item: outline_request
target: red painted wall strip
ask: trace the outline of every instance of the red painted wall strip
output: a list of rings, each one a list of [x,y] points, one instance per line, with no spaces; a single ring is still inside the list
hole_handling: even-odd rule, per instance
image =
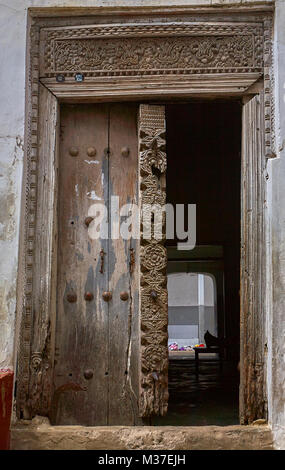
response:
[[[0,369],[0,450],[8,450],[10,443],[10,426],[12,407],[13,383],[13,373],[10,369],[6,370]]]

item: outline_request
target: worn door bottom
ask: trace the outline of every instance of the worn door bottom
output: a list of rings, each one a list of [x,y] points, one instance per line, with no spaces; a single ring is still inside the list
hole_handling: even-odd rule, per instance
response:
[[[37,417],[30,421],[20,420],[11,427],[11,449],[16,450],[269,450],[273,448],[272,433],[268,425],[234,426],[191,426],[187,427],[161,426],[154,427],[148,426],[101,426],[95,427],[73,426],[51,426],[47,418]]]

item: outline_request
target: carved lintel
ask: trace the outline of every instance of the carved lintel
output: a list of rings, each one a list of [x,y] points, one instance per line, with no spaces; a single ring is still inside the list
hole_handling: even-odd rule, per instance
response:
[[[79,70],[84,73],[87,84],[106,79],[143,79],[160,77],[164,82],[166,77],[183,80],[204,75],[208,77],[219,75],[230,75],[234,77],[243,75],[264,77],[265,103],[265,147],[266,157],[270,158],[276,155],[273,90],[274,86],[274,75],[272,69],[272,15],[264,15],[259,22],[210,21],[204,22],[185,21],[129,24],[111,24],[49,28],[42,28],[41,37],[40,76],[51,84],[58,74],[63,74],[67,83],[74,82],[74,74]]]
[[[169,25],[153,24],[91,26],[84,28],[77,28],[47,29],[42,31],[43,54],[41,66],[41,77],[51,77],[59,73],[64,73],[66,77],[72,77],[77,70],[87,73],[87,77],[151,75],[196,73],[255,72],[261,71],[263,66],[262,23],[194,23],[182,22]]]
[[[227,22],[213,23],[209,22],[205,23],[174,22],[170,24],[160,23],[129,25],[107,25],[71,28],[48,28],[42,30],[41,39],[43,46],[42,62],[41,67],[42,71],[41,76],[58,72],[72,73],[79,68],[92,74],[101,73],[120,75],[131,74],[135,70],[153,71],[166,69],[171,70],[214,67],[221,69],[236,67],[251,68],[262,67],[263,57],[262,51],[263,27],[262,23],[233,23]]]

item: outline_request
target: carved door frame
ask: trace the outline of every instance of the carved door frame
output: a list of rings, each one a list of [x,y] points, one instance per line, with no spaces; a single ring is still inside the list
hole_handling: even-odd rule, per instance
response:
[[[129,100],[142,101],[154,99],[239,96],[247,100],[256,94],[260,97],[244,110],[243,150],[244,168],[243,210],[242,217],[245,222],[242,227],[241,276],[241,385],[240,399],[241,422],[246,424],[259,417],[266,417],[266,408],[264,344],[259,339],[265,336],[265,323],[256,332],[256,324],[264,319],[266,298],[260,298],[259,289],[266,284],[268,274],[266,252],[260,241],[266,238],[266,206],[262,198],[266,189],[265,172],[267,159],[275,156],[273,125],[274,116],[272,58],[272,11],[264,7],[264,11],[241,10],[237,13],[214,9],[204,18],[184,7],[181,18],[176,8],[160,9],[155,17],[147,8],[136,9],[136,13],[125,16],[111,9],[100,14],[94,8],[91,15],[64,18],[31,8],[28,22],[25,157],[17,303],[17,330],[19,337],[17,356],[17,416],[29,419],[35,414],[47,415],[50,406],[55,330],[55,296],[56,276],[58,131],[60,102],[89,102]],[[249,147],[255,131],[252,126],[245,131],[253,114],[263,135],[262,164],[256,163],[257,150]],[[253,160],[259,172],[257,180],[253,172]],[[258,351],[248,345],[247,340],[258,345]],[[248,321],[248,315],[252,320],[252,311],[256,316],[255,321]],[[254,256],[248,254],[248,247],[253,250]],[[246,220],[247,212],[251,210],[251,217]],[[239,52],[234,46],[239,43]]]

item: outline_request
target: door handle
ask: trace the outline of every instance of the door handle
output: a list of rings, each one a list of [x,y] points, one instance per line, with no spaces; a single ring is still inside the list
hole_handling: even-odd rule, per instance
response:
[[[132,274],[134,269],[135,263],[135,253],[134,248],[130,248],[130,255],[129,266],[129,270],[130,274]]]
[[[104,257],[106,253],[105,253],[103,249],[100,252],[100,257],[101,261],[100,272],[102,275],[104,272]]]

